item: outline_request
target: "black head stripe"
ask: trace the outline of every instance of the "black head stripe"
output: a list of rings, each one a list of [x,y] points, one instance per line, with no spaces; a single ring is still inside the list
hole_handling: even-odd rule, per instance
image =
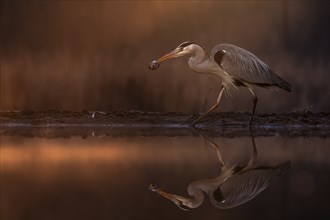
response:
[[[179,208],[181,208],[182,210],[189,211],[193,209],[181,203],[179,204],[177,204]]]
[[[186,42],[185,42],[179,45],[178,48],[183,48],[195,43],[188,41]]]

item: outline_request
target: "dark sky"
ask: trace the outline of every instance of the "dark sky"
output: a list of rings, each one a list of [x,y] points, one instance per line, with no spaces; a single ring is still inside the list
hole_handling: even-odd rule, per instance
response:
[[[330,111],[329,99],[330,95],[330,23],[330,1],[183,1],[26,1],[1,1],[1,8],[1,109],[43,109],[47,108],[73,110],[91,109],[110,110],[180,111],[187,112],[205,111],[215,101],[221,81],[212,76],[200,75],[189,70],[187,63],[188,57],[173,60],[163,64],[158,71],[151,71],[146,67],[150,61],[173,49],[182,42],[189,40],[197,42],[209,51],[218,43],[233,43],[251,51],[273,68],[276,73],[292,84],[293,93],[273,92],[257,88],[256,93],[260,97],[257,112],[276,112],[299,111],[307,108],[316,111]],[[241,111],[250,110],[252,105],[250,94],[243,88],[231,99],[226,96],[219,111]]]

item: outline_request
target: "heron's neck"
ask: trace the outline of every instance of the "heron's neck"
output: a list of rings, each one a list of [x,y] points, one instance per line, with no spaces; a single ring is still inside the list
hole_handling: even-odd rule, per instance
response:
[[[191,56],[188,63],[190,64],[188,65],[192,64],[194,65],[199,64],[203,62],[209,58],[207,54],[204,49],[200,46],[196,44],[194,44],[193,47],[193,49],[191,53]]]
[[[198,45],[194,45],[193,49],[191,53],[191,56],[188,62],[190,69],[196,72],[202,73],[206,73],[210,72],[208,70],[209,57],[208,55],[203,48]]]
[[[189,205],[189,208],[196,208],[200,206],[201,206],[204,201],[204,195],[202,190],[195,186],[193,185],[195,184],[190,184],[188,187],[188,191],[189,195],[193,198],[190,198],[190,204],[186,204]]]
[[[193,182],[189,184],[188,191],[190,195],[197,193],[197,191],[206,192],[204,193],[208,194],[212,193],[232,175],[232,173],[231,169],[225,168],[227,169],[221,169],[221,171],[220,175],[214,178],[210,179],[202,179],[194,181]]]

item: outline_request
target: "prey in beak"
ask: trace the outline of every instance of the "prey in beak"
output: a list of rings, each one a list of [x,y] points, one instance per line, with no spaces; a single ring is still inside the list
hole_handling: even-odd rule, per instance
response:
[[[183,56],[190,53],[189,52],[189,51],[184,48],[179,46],[180,47],[178,47],[172,51],[168,53],[156,60],[152,61],[149,65],[149,69],[153,70],[157,70],[159,68],[160,64],[160,62],[162,62],[166,60],[178,57]]]

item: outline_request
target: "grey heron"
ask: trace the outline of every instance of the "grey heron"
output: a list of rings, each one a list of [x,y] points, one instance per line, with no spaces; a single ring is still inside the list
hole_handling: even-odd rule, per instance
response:
[[[253,119],[258,99],[254,91],[255,86],[273,90],[282,89],[291,92],[291,85],[274,73],[272,69],[255,55],[247,50],[231,44],[219,44],[214,47],[210,55],[207,54],[203,47],[196,43],[188,41],[180,44],[177,48],[158,59],[153,61],[149,65],[149,69],[156,70],[160,66],[160,62],[173,58],[180,57],[186,55],[191,55],[191,56],[188,62],[190,69],[196,72],[216,75],[218,77],[222,80],[221,88],[215,104],[211,106],[211,108],[194,121],[193,124],[194,125],[219,106],[220,100],[224,91],[231,93],[232,90],[240,86],[247,87],[253,98],[253,107],[249,125],[251,126]]]
[[[224,162],[218,145],[209,138],[203,135],[206,140],[217,150],[218,157],[220,164],[220,175],[214,178],[197,180],[190,183],[187,189],[190,197],[185,197],[167,192],[161,189],[158,184],[153,183],[148,186],[150,190],[159,194],[163,197],[171,201],[181,209],[186,211],[197,208],[202,205],[205,199],[205,193],[209,196],[210,201],[216,208],[223,209],[227,209],[236,207],[248,202],[254,198],[267,188],[268,188],[272,181],[289,170],[291,162],[287,161],[274,166],[257,166],[254,164],[257,156],[257,152],[253,135],[252,133],[253,155],[247,164],[243,166],[231,165]]]

